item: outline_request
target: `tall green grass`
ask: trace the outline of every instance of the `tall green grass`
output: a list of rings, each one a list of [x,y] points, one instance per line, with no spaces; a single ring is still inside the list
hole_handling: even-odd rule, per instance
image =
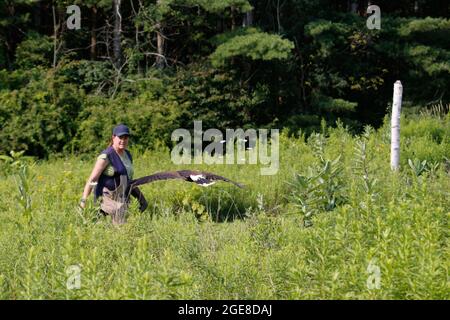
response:
[[[291,139],[282,134],[280,145],[280,170],[275,176],[261,176],[257,165],[201,165],[183,166],[217,173],[247,185],[243,191],[223,182],[206,189],[179,181],[156,182],[142,187],[150,205],[146,212],[139,213],[136,202],[132,205],[127,223],[119,228],[112,225],[108,217],[98,216],[96,208],[91,202],[83,213],[77,210],[78,201],[95,159],[69,158],[31,164],[11,166],[12,161],[1,161],[0,201],[0,299],[397,299],[449,299],[449,272],[448,221],[450,210],[450,119],[425,116],[402,121],[401,171],[393,174],[389,167],[389,128],[387,124],[376,131],[368,127],[362,136],[354,137],[340,125],[336,128],[327,128],[319,135]],[[181,169],[171,163],[169,150],[134,153],[136,177],[164,170]],[[80,289],[67,290],[68,268],[73,265],[81,267]],[[379,287],[367,286],[372,275],[371,264],[380,270]]]

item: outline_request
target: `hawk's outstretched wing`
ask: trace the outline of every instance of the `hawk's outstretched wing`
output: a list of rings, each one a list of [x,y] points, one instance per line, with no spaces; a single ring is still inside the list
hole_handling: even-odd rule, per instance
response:
[[[233,181],[221,176],[211,173],[199,171],[185,170],[181,170],[179,171],[173,171],[161,172],[157,173],[130,181],[130,186],[133,187],[152,182],[161,180],[176,179],[181,179],[189,182],[193,182],[201,186],[208,186],[214,184],[218,180],[220,180],[234,184],[240,188],[244,187],[243,185]]]

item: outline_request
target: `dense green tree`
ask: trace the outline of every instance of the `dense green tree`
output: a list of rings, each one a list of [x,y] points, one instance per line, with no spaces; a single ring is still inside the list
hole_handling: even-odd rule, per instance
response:
[[[82,143],[95,128],[105,130],[115,121],[129,121],[146,137],[138,142],[144,146],[154,146],[153,139],[170,144],[170,132],[176,125],[190,128],[194,119],[202,119],[208,127],[287,127],[296,132],[300,128],[309,132],[320,127],[321,118],[333,124],[338,118],[358,131],[365,124],[380,125],[392,98],[392,85],[397,80],[403,81],[405,106],[423,106],[450,101],[450,2],[443,0],[390,1],[346,0],[23,0],[0,2],[0,133],[10,140],[3,149],[26,149],[29,154],[45,156],[53,152],[92,150]],[[82,18],[81,30],[68,30],[66,8],[72,4],[80,5]],[[381,7],[381,30],[369,30],[366,26],[368,4],[375,4]],[[110,121],[103,118],[104,113],[111,117]],[[123,117],[111,116],[118,111]]]

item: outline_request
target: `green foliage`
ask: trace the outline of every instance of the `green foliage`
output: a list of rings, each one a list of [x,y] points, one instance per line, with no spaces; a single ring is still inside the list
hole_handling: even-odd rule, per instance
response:
[[[30,168],[25,180],[28,194],[32,197],[31,208],[32,218],[28,224],[23,218],[24,207],[16,202],[21,194],[15,186],[13,175],[0,180],[0,191],[4,198],[0,205],[0,298],[5,299],[332,299],[449,299],[447,279],[448,217],[450,182],[444,159],[434,170],[423,171],[418,178],[408,165],[402,166],[399,172],[393,174],[389,167],[389,142],[383,135],[389,124],[377,130],[366,128],[364,135],[355,137],[340,125],[336,128],[322,127],[322,135],[313,135],[306,143],[304,137],[290,138],[283,133],[280,137],[280,170],[276,176],[263,176],[259,174],[260,165],[186,165],[186,168],[215,172],[245,184],[247,188],[237,190],[222,182],[207,189],[177,181],[158,182],[141,187],[150,205],[146,212],[141,213],[133,201],[127,223],[119,228],[112,226],[109,217],[90,219],[96,209],[88,199],[91,210],[82,217],[76,209],[82,189],[94,163],[95,154],[88,161],[75,156],[41,162]],[[156,171],[180,169],[171,163],[169,150],[164,149],[133,153],[136,173],[139,177]],[[296,201],[285,196],[295,189],[297,195],[317,195],[321,197],[316,213],[310,217],[311,227],[304,228],[304,216]],[[81,266],[81,289],[70,290],[65,286],[71,273],[66,273],[70,266]],[[366,286],[371,275],[367,268],[375,264],[380,270],[380,287],[376,289]],[[426,117],[402,120],[402,128],[432,124]],[[364,171],[370,180],[377,179],[373,197],[366,192],[364,185]],[[215,219],[217,212],[240,217],[223,223]],[[297,189],[286,185],[286,181],[292,182],[293,173],[300,176]],[[410,151],[410,146],[402,144],[401,157]],[[445,123],[437,122],[432,126],[445,128]],[[335,206],[328,212],[327,203]],[[303,182],[311,177],[311,184]],[[337,201],[339,194],[345,201]]]
[[[352,27],[342,23],[335,23],[331,21],[321,20],[312,22],[305,26],[305,35],[313,38],[315,42],[318,46],[318,56],[323,59],[328,58],[332,58],[332,55],[335,54],[336,47],[341,48],[346,45],[347,38],[350,34],[350,28]]]
[[[448,299],[448,213],[450,194],[450,116],[447,108],[429,108],[438,102],[445,107],[449,100],[450,73],[449,18],[443,18],[448,7],[446,1],[420,0],[417,13],[409,1],[379,1],[383,14],[381,30],[368,30],[365,26],[367,17],[348,12],[347,2],[326,0],[264,1],[232,0],[149,0],[121,2],[123,67],[120,72],[111,66],[112,0],[52,0],[0,1],[0,133],[4,141],[0,147],[0,270],[0,299]],[[131,146],[138,176],[158,171],[179,169],[170,162],[170,133],[176,128],[191,128],[193,120],[203,120],[204,128],[269,127],[286,128],[280,138],[280,170],[275,176],[260,176],[260,165],[222,166],[193,165],[185,167],[215,172],[248,185],[246,189],[236,190],[223,184],[204,189],[172,180],[142,187],[151,205],[147,212],[139,213],[136,203],[132,203],[128,223],[117,230],[91,203],[83,214],[76,210],[80,195],[97,153],[106,146],[113,126],[125,121],[134,133]],[[392,84],[399,78],[404,85],[404,110],[417,105],[421,116],[401,118],[401,170],[393,174],[389,167],[389,122],[381,123],[392,97]],[[76,32],[57,28],[58,65],[52,68],[54,48],[53,4],[58,22],[64,23],[65,7],[76,3],[82,7],[82,29]],[[70,265],[81,265],[82,281],[80,290],[67,290],[67,270]],[[368,266],[375,264],[381,269],[381,288],[374,290],[367,287]],[[156,71],[157,31],[163,35],[167,67]],[[360,129],[368,122],[379,129],[366,128],[361,136],[353,137],[343,124]],[[31,166],[24,154],[51,159]],[[253,24],[242,28],[244,15],[252,9]],[[90,50],[94,35],[97,41],[95,59]],[[65,159],[52,159],[59,154]]]
[[[404,159],[419,159],[421,162],[425,160],[429,163],[441,162],[446,157],[450,154],[450,122],[448,117],[443,118],[439,115],[436,117],[421,117],[419,122],[413,120],[409,121],[403,120],[401,124],[401,144],[406,150],[400,155]],[[419,119],[417,116],[413,116],[412,119]],[[404,165],[408,165],[406,161],[403,161]]]
[[[179,127],[179,118],[180,110],[178,105],[175,101],[166,100],[156,101],[152,99],[151,95],[142,94],[132,101],[119,97],[113,100],[100,97],[90,98],[85,102],[85,106],[83,110],[79,115],[77,122],[79,125],[73,140],[66,147],[67,151],[78,152],[99,152],[106,147],[112,135],[111,131],[113,127],[119,123],[125,123],[129,126],[133,133],[133,144],[142,148],[155,148],[161,146],[170,145],[171,132]]]
[[[422,163],[420,160],[416,159],[413,161],[410,159],[408,159],[408,164],[411,169],[415,175],[416,176],[418,177],[419,176],[424,172],[427,170],[427,160],[423,160]]]
[[[21,167],[26,165],[29,162],[33,160],[33,158],[24,156],[23,157],[24,151],[14,152],[16,151],[10,151],[10,156],[6,155],[1,155],[0,153],[0,166],[2,175],[7,176],[14,173],[18,172],[18,171]]]
[[[414,93],[414,102],[423,101],[428,102],[434,98],[424,98],[433,96],[434,97],[445,96],[445,89],[450,78],[449,67],[448,63],[449,57],[449,52],[448,37],[450,33],[448,19],[436,18],[415,19],[411,18],[398,18],[390,17],[383,20],[384,26],[380,34],[380,42],[375,45],[375,50],[385,57],[386,62],[402,61],[394,69],[399,74],[407,74],[408,82],[408,86]],[[386,65],[386,69],[391,69]],[[425,83],[430,85],[423,86]],[[428,90],[433,87],[431,91]]]
[[[437,18],[428,17],[424,19],[408,21],[407,23],[403,24],[399,31],[399,35],[404,36],[414,36],[412,35],[427,36],[432,35],[436,36],[436,34],[443,33],[448,36],[450,31],[450,20]]]
[[[79,61],[70,61],[70,62],[61,64],[58,74],[65,77],[69,81],[77,84],[88,93],[91,92],[97,94],[110,91],[114,84],[114,73],[112,64],[108,61],[97,61],[81,60]]]
[[[28,85],[30,82],[42,80],[44,72],[42,68],[39,67],[26,70],[17,70],[10,72],[6,69],[0,70],[0,91],[6,94],[8,90],[11,91],[18,90]],[[4,123],[1,120],[0,123]]]
[[[232,7],[239,12],[243,13],[251,10],[252,8],[248,0],[188,0],[186,1],[191,2],[194,4],[198,4],[204,9],[209,12],[217,13],[221,13],[228,8]]]
[[[368,162],[366,148],[366,143],[363,141],[357,141],[355,149],[355,168],[359,171],[362,184],[365,193],[369,194],[373,194],[375,186],[377,182],[377,179],[371,176],[368,171]]]
[[[16,200],[22,212],[22,217],[25,223],[29,225],[32,221],[33,216],[32,213],[32,199],[31,195],[30,182],[34,177],[30,175],[28,166],[26,164],[22,164],[19,168],[16,182],[18,189],[18,195],[16,196]]]
[[[437,76],[441,72],[450,73],[450,63],[447,61],[450,61],[450,51],[426,46],[422,45],[418,45],[407,49],[407,53],[415,67],[419,67],[423,69],[429,76]]]
[[[294,48],[294,44],[290,41],[282,38],[279,35],[269,34],[262,32],[255,32],[244,35],[238,35],[231,37],[224,43],[218,46],[214,53],[210,57],[212,64],[216,67],[225,66],[228,59],[235,57],[244,57],[253,60],[263,60],[267,61],[274,60],[284,60],[289,58],[291,50]]]
[[[413,140],[422,137],[427,137],[434,142],[439,144],[444,141],[450,138],[450,119],[440,119],[441,115],[437,114],[434,116],[422,116],[420,117],[414,116],[410,118],[415,119],[420,119],[420,121],[407,121],[404,119],[401,123],[401,134],[404,138]]]
[[[51,65],[53,50],[53,43],[52,39],[48,36],[42,35],[36,32],[32,32],[27,35],[26,39],[19,44],[16,50],[16,63],[19,68],[24,69],[29,69],[37,66],[41,66],[48,67]]]
[[[299,207],[304,217],[304,222],[305,226],[312,226],[312,216],[321,211],[331,211],[341,204],[345,202],[344,191],[344,187],[341,176],[342,170],[342,166],[340,160],[340,156],[333,160],[325,160],[323,152],[323,138],[317,134],[310,137],[310,141],[313,149],[319,160],[319,164],[316,168],[309,167],[307,175],[296,174],[294,180],[290,185],[292,186],[291,195],[291,200],[295,205]]]
[[[52,72],[41,71],[35,72],[42,78],[38,79],[30,79],[22,88],[12,91],[0,91],[0,117],[2,121],[1,133],[6,142],[0,147],[0,153],[5,153],[11,150],[26,150],[27,154],[41,157],[45,157],[52,153],[61,152],[64,146],[69,142],[75,131],[75,120],[82,103],[83,93],[73,85],[65,83]]]
[[[356,107],[357,107],[357,103],[344,100],[340,98],[336,99],[324,96],[313,96],[312,100],[312,104],[314,108],[316,108],[325,114],[337,112],[350,112],[355,111]]]
[[[0,4],[0,90],[13,91],[26,96],[16,100],[5,92],[1,92],[0,127],[11,120],[10,113],[29,105],[36,92],[34,81],[41,83],[49,73],[57,79],[47,82],[66,86],[72,101],[74,91],[81,90],[71,109],[52,103],[56,109],[70,114],[70,122],[60,116],[53,124],[59,137],[48,142],[58,144],[41,152],[42,145],[31,140],[40,140],[30,133],[18,135],[20,141],[9,144],[2,152],[30,147],[26,152],[43,158],[49,153],[76,149],[72,140],[82,137],[74,130],[89,112],[92,100],[120,97],[117,103],[134,106],[135,97],[147,94],[146,103],[160,105],[162,96],[169,95],[168,102],[181,106],[176,121],[184,126],[199,116],[214,126],[247,126],[285,127],[294,132],[302,131],[309,133],[318,128],[318,121],[323,118],[331,125],[339,118],[357,133],[366,125],[380,126],[392,97],[392,83],[400,78],[405,86],[404,106],[413,105],[428,106],[437,102],[447,103],[450,74],[449,20],[442,17],[443,7],[433,0],[420,1],[418,13],[406,1],[394,2],[382,1],[383,21],[381,30],[368,30],[365,26],[367,17],[348,12],[347,3],[326,0],[266,1],[256,3],[246,0],[150,0],[121,2],[122,31],[121,42],[124,66],[116,71],[112,63],[111,36],[112,0],[92,1],[8,1]],[[83,19],[82,29],[75,32],[64,27],[64,11],[69,4],[81,5]],[[162,36],[164,44],[159,43],[167,65],[164,69],[154,68],[158,53],[157,33]],[[55,6],[57,33],[54,39],[53,10],[43,10]],[[57,47],[58,65],[52,71],[55,43]],[[38,89],[53,96],[52,88]],[[162,141],[166,141],[168,127],[157,132],[165,131]],[[15,108],[6,111],[5,104],[14,104]],[[7,128],[8,138],[13,136],[11,128]],[[144,140],[156,138],[153,134]],[[90,96],[85,102],[84,93]]]
[[[252,27],[248,27],[246,28],[240,28],[219,34],[213,37],[209,40],[211,44],[217,46],[221,45],[230,41],[234,38],[238,36],[247,36],[257,34],[261,31],[256,28]]]
[[[111,8],[112,6],[113,0],[75,0],[73,1],[67,1],[67,5],[75,4],[79,5],[83,5],[88,7],[92,7],[94,5],[100,8]],[[67,0],[62,0],[65,1]]]
[[[243,123],[250,127],[255,122],[257,114],[253,114],[253,110],[258,110],[266,99],[268,94],[267,88],[260,86],[250,93],[236,81],[239,76],[237,71],[222,72],[222,71],[200,65],[195,65],[188,70],[179,73],[170,92],[179,105],[183,106],[184,112],[181,125],[185,128],[192,127],[193,120],[202,120],[204,128],[216,128],[223,129],[227,128],[238,127]]]
[[[449,117],[450,111],[450,104],[445,105],[441,102],[433,105],[429,108],[427,108],[420,110],[420,115],[423,116],[435,117],[439,119],[445,119],[446,116]]]

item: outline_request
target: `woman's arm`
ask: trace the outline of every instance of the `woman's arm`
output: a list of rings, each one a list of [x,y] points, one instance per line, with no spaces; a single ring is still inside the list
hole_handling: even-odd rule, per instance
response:
[[[92,186],[91,183],[93,182],[97,182],[100,176],[105,169],[107,167],[108,163],[107,159],[98,159],[87,182],[85,185],[80,205],[81,208],[85,208],[85,202],[92,190]]]

